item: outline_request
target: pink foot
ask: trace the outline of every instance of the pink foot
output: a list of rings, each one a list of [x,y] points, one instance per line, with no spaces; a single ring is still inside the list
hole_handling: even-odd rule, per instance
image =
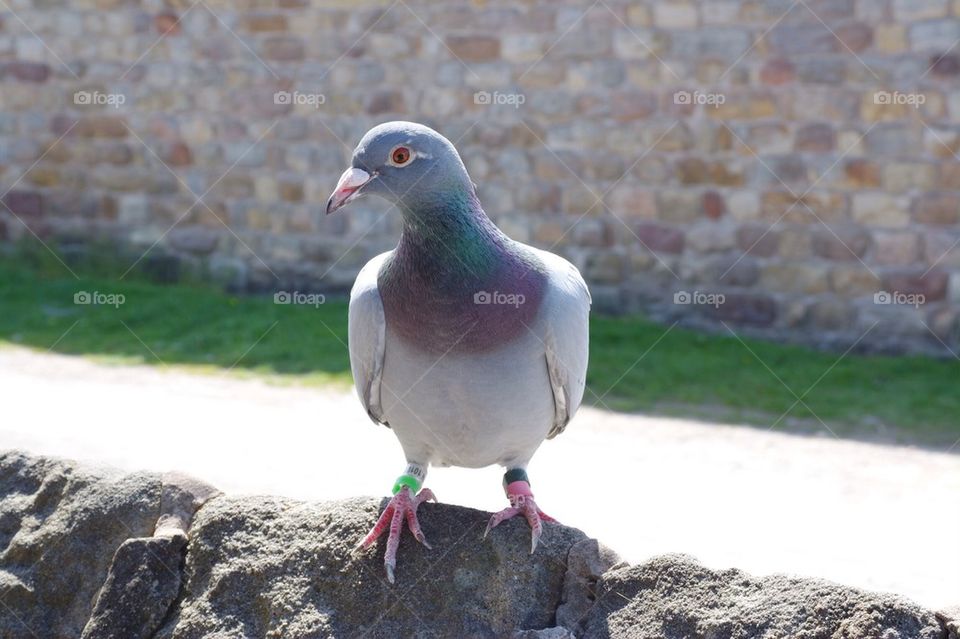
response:
[[[523,514],[532,529],[531,555],[535,550],[542,534],[542,521],[555,522],[556,520],[540,510],[535,501],[529,485],[526,481],[514,481],[507,486],[507,496],[512,506],[492,515],[484,533],[484,539],[491,530],[502,522],[519,514]]]
[[[425,488],[412,498],[409,486],[404,486],[399,492],[394,495],[372,529],[361,542],[358,547],[366,548],[373,544],[389,526],[389,534],[384,559],[384,563],[388,580],[393,585],[397,551],[404,519],[415,538],[427,548],[431,548],[420,527],[416,512],[419,505],[424,501],[431,500],[436,501],[436,497],[430,489]]]

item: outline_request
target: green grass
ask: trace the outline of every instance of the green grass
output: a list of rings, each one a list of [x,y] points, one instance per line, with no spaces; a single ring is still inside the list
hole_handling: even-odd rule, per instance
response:
[[[839,354],[722,335],[707,335],[677,328],[664,335],[666,328],[637,317],[592,317],[591,354],[586,402],[618,410],[700,417],[716,421],[735,420],[767,428],[782,415],[776,430],[827,432],[820,419],[839,436],[906,442],[945,448],[960,438],[960,362],[950,359],[850,355],[838,361]],[[157,285],[132,275],[121,281],[103,274],[75,278],[59,265],[17,258],[0,258],[0,344],[5,342],[63,353],[93,356],[102,360],[185,366],[200,370],[230,370],[230,374],[265,376],[274,381],[313,384],[350,384],[345,300],[330,300],[318,307],[274,304],[271,296],[234,296],[200,284]],[[77,291],[124,294],[126,303],[118,307],[73,304]]]
[[[653,346],[636,367],[619,381],[620,375],[663,335],[665,328],[636,318],[597,318],[591,325],[591,358],[587,386],[602,396],[606,389],[614,387],[603,401],[609,408],[733,420],[781,430],[830,433],[852,437],[914,443],[940,447],[952,445],[960,436],[960,363],[955,358],[938,360],[925,357],[898,357],[827,353],[796,346],[674,329]]]
[[[232,373],[266,375],[278,380],[350,384],[346,321],[347,302],[332,300],[318,307],[274,304],[272,297],[234,296],[201,284],[157,285],[143,280],[83,276],[78,281],[61,267],[23,268],[0,259],[0,340],[67,354],[92,355],[102,360],[165,365],[186,365],[201,371],[230,369]],[[123,305],[74,305],[74,294],[80,292],[124,295]]]

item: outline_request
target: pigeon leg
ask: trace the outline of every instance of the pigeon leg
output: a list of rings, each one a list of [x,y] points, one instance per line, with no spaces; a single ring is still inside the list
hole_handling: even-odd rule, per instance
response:
[[[435,493],[426,488],[417,493],[425,473],[423,469],[416,475],[410,473],[412,463],[406,474],[400,476],[394,487],[394,494],[372,529],[359,544],[358,548],[368,548],[389,528],[388,536],[384,558],[384,565],[388,580],[392,585],[395,581],[394,574],[396,563],[396,557],[404,521],[416,539],[426,547],[431,548],[422,531],[417,516],[417,508],[424,501],[431,500],[436,501]]]
[[[511,506],[499,512],[492,515],[484,533],[484,539],[491,530],[504,521],[522,513],[532,529],[531,554],[535,551],[542,533],[542,521],[552,522],[557,521],[542,511],[535,502],[526,473],[523,469],[511,469],[504,475],[504,483],[505,491]]]

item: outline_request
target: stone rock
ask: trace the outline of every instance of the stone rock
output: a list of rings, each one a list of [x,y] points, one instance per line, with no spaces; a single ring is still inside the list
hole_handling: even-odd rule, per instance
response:
[[[788,59],[782,58],[774,58],[767,61],[762,68],[760,72],[760,79],[764,84],[773,85],[787,84],[795,79],[795,67]]]
[[[243,21],[243,26],[246,30],[254,32],[262,32],[285,31],[288,26],[286,17],[282,14],[267,14],[259,13],[246,16]]]
[[[818,300],[811,305],[808,318],[814,327],[827,330],[839,330],[853,325],[856,319],[856,309],[845,300],[836,298],[824,298]]]
[[[722,256],[717,256],[709,260],[712,266],[709,272],[711,282],[718,285],[741,286],[753,286],[760,278],[760,268],[755,260],[748,258],[742,253],[738,258],[732,255]]]
[[[937,612],[935,617],[940,621],[944,628],[944,639],[960,639],[960,604]]]
[[[19,217],[29,218],[33,218],[41,216],[44,210],[43,201],[43,197],[39,192],[33,191],[29,191],[11,190],[4,195],[2,199],[3,206],[13,214]]]
[[[707,307],[711,315],[718,319],[725,321],[730,321],[753,326],[768,326],[773,323],[777,315],[777,306],[775,301],[771,296],[745,293],[732,293],[726,295],[724,303],[714,307]]]
[[[609,549],[575,529],[548,523],[536,553],[529,554],[529,530],[522,518],[507,521],[482,540],[488,513],[430,502],[421,506],[421,524],[434,549],[426,549],[405,533],[400,544],[396,586],[385,582],[382,563],[383,539],[374,550],[356,550],[356,543],[372,525],[386,500],[361,497],[337,502],[309,503],[274,497],[229,497],[196,480],[178,475],[122,474],[12,452],[0,454],[0,582],[5,588],[0,616],[0,636],[9,639],[49,637],[190,639],[204,637],[252,637],[302,639],[354,636],[379,637],[509,637],[516,639],[628,639],[652,637],[754,639],[775,637],[911,639],[957,639],[957,611],[930,612],[894,596],[867,593],[818,580],[778,576],[755,578],[736,570],[710,570],[684,555],[664,555],[631,567]],[[154,537],[148,536],[158,515],[180,515],[177,526],[158,524]]]
[[[928,314],[927,325],[936,340],[947,346],[960,344],[960,313],[954,308],[945,307],[933,310]]]
[[[839,42],[843,43],[845,49],[848,49],[853,52],[861,52],[870,46],[873,41],[874,34],[873,29],[870,25],[859,22],[843,24],[836,29],[836,36]]]
[[[734,226],[715,223],[704,223],[690,227],[686,237],[686,245],[688,249],[702,253],[729,251],[736,246],[736,230]]]
[[[154,533],[155,537],[169,536],[173,537],[188,530],[195,514],[204,503],[221,494],[219,490],[195,478],[180,473],[172,472],[163,474],[163,479],[161,502],[161,508]]]
[[[737,242],[738,248],[744,252],[760,257],[769,257],[776,254],[779,243],[779,233],[769,228],[758,225],[741,226],[737,231]]]
[[[858,188],[871,187],[879,187],[881,182],[881,171],[879,165],[866,159],[858,158],[847,161],[844,167],[845,176],[851,186]]]
[[[960,23],[954,20],[941,20],[937,21],[921,22],[912,24],[909,29],[909,38],[913,51],[930,53],[944,51],[949,51],[953,43],[960,39]]]
[[[885,265],[908,265],[914,262],[919,252],[919,237],[916,233],[895,231],[893,232],[879,231],[874,234],[873,241],[875,247],[874,254],[874,259],[877,263]]]
[[[564,585],[563,602],[557,610],[556,619],[558,625],[568,629],[581,630],[581,623],[593,607],[596,599],[596,584],[610,568],[628,566],[614,551],[591,539],[587,539],[577,543],[571,547],[567,557],[568,568]]]
[[[875,293],[880,289],[880,281],[879,277],[862,266],[855,266],[851,267],[841,267],[833,270],[830,275],[831,289],[840,294],[851,297]]]
[[[404,97],[401,92],[388,90],[374,92],[369,95],[365,102],[365,108],[366,112],[372,115],[379,115],[387,113],[396,113],[404,111]]]
[[[262,49],[262,57],[267,60],[281,62],[286,62],[302,60],[305,55],[305,47],[303,42],[300,38],[293,36],[272,36],[264,41]]]
[[[4,592],[0,615],[0,636],[12,638],[46,637],[79,637],[90,616],[94,600],[105,579],[116,549],[128,538],[148,536],[153,532],[161,496],[161,481],[159,475],[145,474],[121,475],[113,472],[85,470],[67,462],[30,457],[17,452],[0,453],[0,592]]]
[[[930,266],[936,265],[949,270],[960,267],[960,234],[943,230],[932,230],[925,233],[923,237],[923,257]]]
[[[777,575],[761,578],[750,577],[738,570],[713,571],[699,565],[690,557],[679,555],[663,555],[640,565],[607,572],[597,585],[597,603],[586,620],[583,639],[671,637],[746,639],[764,637],[890,639],[941,639],[946,633],[933,613],[891,596],[870,595],[824,581],[800,579]]]
[[[702,217],[702,201],[700,196],[692,190],[670,190],[660,192],[657,197],[657,209],[660,219],[667,222],[694,222]]]
[[[221,236],[215,230],[198,226],[189,226],[191,227],[175,228],[168,235],[168,241],[171,246],[177,249],[190,253],[201,254],[205,255],[210,253],[217,247]]]
[[[636,226],[636,232],[637,238],[645,248],[655,252],[682,253],[685,239],[682,230],[666,227],[658,224],[650,223],[643,223]]]
[[[165,12],[156,15],[153,20],[154,30],[162,36],[171,35],[177,35],[181,32],[180,24],[180,20],[178,16],[171,12]]]
[[[494,60],[500,55],[500,42],[498,38],[487,36],[472,35],[468,36],[451,36],[446,39],[446,43],[453,55],[467,62],[477,62]]]
[[[949,54],[935,55],[931,56],[930,65],[932,74],[940,76],[955,76],[960,74],[960,56]]]
[[[907,47],[907,36],[905,26],[896,24],[877,24],[874,33],[874,45],[881,51],[885,53],[901,53],[905,51]]]
[[[762,273],[761,280],[769,290],[806,294],[818,294],[828,291],[828,269],[826,265],[817,263],[810,264],[799,262],[784,262],[777,264],[769,264]]]
[[[505,637],[515,629],[540,629],[550,627],[561,599],[569,547],[587,538],[579,530],[547,524],[542,544],[534,555],[529,554],[529,529],[524,521],[514,519],[497,528],[485,542],[481,537],[489,514],[465,508],[432,504],[421,505],[420,522],[434,550],[427,550],[406,533],[401,540],[396,585],[391,587],[383,575],[382,555],[385,538],[370,552],[355,551],[355,546],[374,523],[382,500],[356,499],[341,502],[310,504],[269,497],[220,497],[201,508],[192,527],[185,568],[185,595],[157,639],[180,639],[207,637],[215,634],[301,638],[363,634],[368,637],[409,637],[429,628],[435,636]]]
[[[898,21],[909,22],[917,20],[932,19],[938,18],[946,16],[949,10],[947,0],[894,0],[893,4],[894,16]]]
[[[936,175],[935,166],[927,163],[913,162],[896,162],[883,167],[883,183],[887,191],[899,193],[909,191],[913,189],[926,191],[934,188],[936,181]]]
[[[797,132],[795,145],[797,151],[818,152],[827,152],[833,150],[836,141],[834,129],[831,125],[823,123],[814,123],[800,127]]]
[[[900,204],[896,197],[884,193],[858,193],[853,196],[852,213],[854,219],[863,224],[880,227],[901,227],[908,225],[909,217],[904,206]]]
[[[948,300],[953,304],[960,304],[960,273],[953,273],[950,277],[948,285]]]
[[[913,205],[913,216],[918,222],[939,225],[954,225],[960,218],[960,197],[946,193],[927,193],[917,198]]]
[[[657,110],[657,99],[654,94],[641,92],[615,92],[610,99],[610,113],[619,122],[628,122],[634,120],[642,120],[647,118]]]
[[[625,263],[624,255],[609,250],[594,253],[589,256],[584,265],[584,276],[590,281],[594,281],[603,284],[617,283],[622,280],[624,271]]]
[[[737,191],[728,197],[728,209],[733,217],[738,220],[756,220],[760,214],[760,199],[756,193],[745,191]]]
[[[698,17],[697,9],[696,5],[692,4],[672,3],[665,2],[654,5],[654,23],[657,27],[671,29],[679,29],[692,28],[696,26]]]
[[[777,52],[786,57],[812,53],[833,53],[839,45],[833,35],[819,24],[810,24],[796,25],[781,23],[770,31],[768,35],[772,48]]]
[[[857,228],[846,228],[834,229],[825,227],[815,232],[812,239],[812,247],[815,254],[826,259],[841,261],[853,261],[863,257],[866,253],[870,245],[870,236],[865,230]]]
[[[704,214],[711,219],[718,219],[723,215],[726,209],[723,197],[721,194],[715,191],[706,191],[702,197],[702,206]]]
[[[181,532],[173,536],[127,539],[117,550],[90,619],[83,632],[82,639],[148,639],[153,636],[181,589],[181,565],[187,541],[186,534]]]
[[[0,77],[5,73],[8,73],[18,80],[24,82],[33,82],[40,83],[46,81],[50,76],[50,67],[46,64],[41,62],[19,61],[14,61],[6,64],[0,70]]]
[[[948,273],[938,270],[932,270],[924,273],[912,271],[900,271],[887,273],[883,279],[885,290],[892,293],[915,294],[923,295],[926,302],[941,300],[946,297],[948,282]]]

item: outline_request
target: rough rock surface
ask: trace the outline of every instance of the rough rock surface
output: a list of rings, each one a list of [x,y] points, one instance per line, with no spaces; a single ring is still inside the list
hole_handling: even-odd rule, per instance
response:
[[[181,565],[188,536],[181,532],[170,536],[127,539],[116,552],[111,568],[81,639],[150,639],[161,624],[179,593],[182,584]]]
[[[863,592],[821,580],[794,578],[778,575],[756,578],[734,569],[716,571],[707,569],[686,555],[663,555],[640,565],[608,571],[598,583],[597,602],[585,622],[585,636],[594,639],[619,637],[633,639],[694,637],[716,639],[788,638],[795,639],[948,639],[944,626],[934,614],[895,596]]]
[[[863,592],[822,581],[776,576],[755,579],[736,570],[712,571],[681,555],[662,556],[631,567],[602,545],[572,528],[547,524],[538,552],[529,555],[529,531],[522,520],[510,520],[482,539],[487,513],[453,506],[424,504],[420,522],[434,550],[425,549],[404,534],[395,587],[385,581],[381,562],[382,548],[361,552],[354,547],[374,521],[383,501],[369,498],[309,504],[281,498],[220,496],[210,487],[189,478],[145,474],[123,475],[15,453],[0,453],[0,635],[3,639],[144,637],[170,639],[215,638],[438,637],[512,637],[524,639],[618,638],[775,639],[958,639],[956,610],[932,613],[897,597]]]
[[[89,618],[93,603],[105,579],[115,551],[127,539],[151,534],[159,512],[161,484],[159,475],[142,474],[122,475],[108,471],[93,471],[63,461],[29,457],[14,452],[0,454],[0,637],[79,637]]]
[[[225,636],[288,637],[366,636],[371,637],[507,637],[514,628],[549,628],[560,604],[569,547],[586,537],[575,529],[549,525],[536,555],[529,555],[529,531],[524,521],[509,522],[482,539],[489,513],[452,506],[425,504],[420,507],[420,522],[433,550],[428,550],[405,534],[401,542],[395,587],[386,582],[382,562],[382,541],[377,552],[354,549],[375,520],[382,500],[356,499],[342,502],[306,503],[276,498],[221,498],[202,508],[193,524],[186,564],[186,594],[177,612],[157,636],[172,639],[203,638],[219,632]]]

